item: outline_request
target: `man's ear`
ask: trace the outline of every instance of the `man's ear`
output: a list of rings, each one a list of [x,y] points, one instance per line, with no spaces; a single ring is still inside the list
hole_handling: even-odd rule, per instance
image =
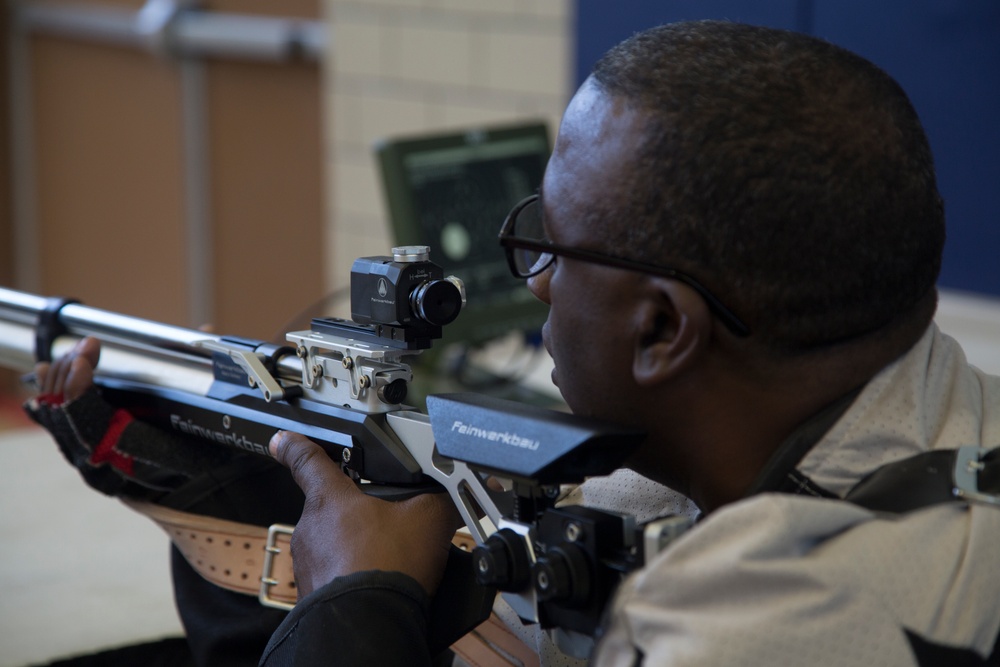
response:
[[[650,277],[646,286],[647,291],[636,307],[636,333],[634,350],[633,373],[636,382],[641,386],[648,387],[673,378],[697,362],[708,343],[712,327],[712,314],[703,298],[688,286],[680,281]]]

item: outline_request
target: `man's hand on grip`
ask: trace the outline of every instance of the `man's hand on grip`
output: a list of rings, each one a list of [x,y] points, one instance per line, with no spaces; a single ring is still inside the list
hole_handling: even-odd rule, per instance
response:
[[[366,495],[355,484],[319,446],[300,435],[282,431],[271,439],[270,450],[277,460],[289,468],[293,477],[306,496],[303,514],[296,526],[291,545],[300,598],[338,577],[365,570],[397,571],[413,577],[432,597],[441,581],[454,532],[461,523],[459,516],[446,493],[423,494],[403,501],[393,502]]]

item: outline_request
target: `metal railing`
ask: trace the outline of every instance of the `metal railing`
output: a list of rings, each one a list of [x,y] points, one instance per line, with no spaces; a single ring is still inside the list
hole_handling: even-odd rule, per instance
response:
[[[328,27],[320,20],[262,16],[240,13],[203,11],[190,1],[166,0],[149,0],[138,10],[97,4],[57,2],[20,2],[12,4],[12,19],[15,29],[23,32],[50,34],[133,47],[172,57],[217,57],[279,61],[291,59],[320,61],[326,49]]]

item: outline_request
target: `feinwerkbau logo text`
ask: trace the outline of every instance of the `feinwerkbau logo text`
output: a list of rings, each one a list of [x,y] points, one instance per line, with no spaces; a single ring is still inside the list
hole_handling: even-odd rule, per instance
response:
[[[203,427],[196,424],[191,419],[183,420],[179,415],[171,414],[170,419],[172,427],[183,433],[214,441],[249,451],[259,454],[268,454],[267,449],[262,445],[249,440],[245,435],[239,435],[232,433],[227,433]]]
[[[528,438],[525,438],[514,433],[489,430],[466,424],[456,420],[453,424],[451,430],[456,431],[461,434],[468,435],[491,441],[499,442],[510,445],[531,450],[537,450],[539,446],[539,441]]]

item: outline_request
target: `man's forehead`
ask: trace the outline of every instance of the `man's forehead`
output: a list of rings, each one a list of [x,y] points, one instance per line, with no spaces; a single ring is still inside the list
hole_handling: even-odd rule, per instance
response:
[[[589,77],[572,97],[564,113],[564,121],[563,126],[565,128],[567,119],[573,120],[591,118],[601,115],[608,104],[607,94]],[[596,127],[592,122],[591,127]],[[560,131],[561,135],[563,127]]]
[[[581,87],[568,106],[556,140],[555,148],[540,191],[550,233],[569,232],[564,227],[568,217],[577,228],[599,211],[607,212],[617,202],[628,196],[632,186],[635,159],[641,146],[643,124],[641,114],[623,99],[608,93],[589,78]]]
[[[565,112],[558,136],[577,141],[590,141],[607,140],[608,134],[619,135],[642,114],[623,96],[610,93],[591,77],[584,82],[570,101]]]

